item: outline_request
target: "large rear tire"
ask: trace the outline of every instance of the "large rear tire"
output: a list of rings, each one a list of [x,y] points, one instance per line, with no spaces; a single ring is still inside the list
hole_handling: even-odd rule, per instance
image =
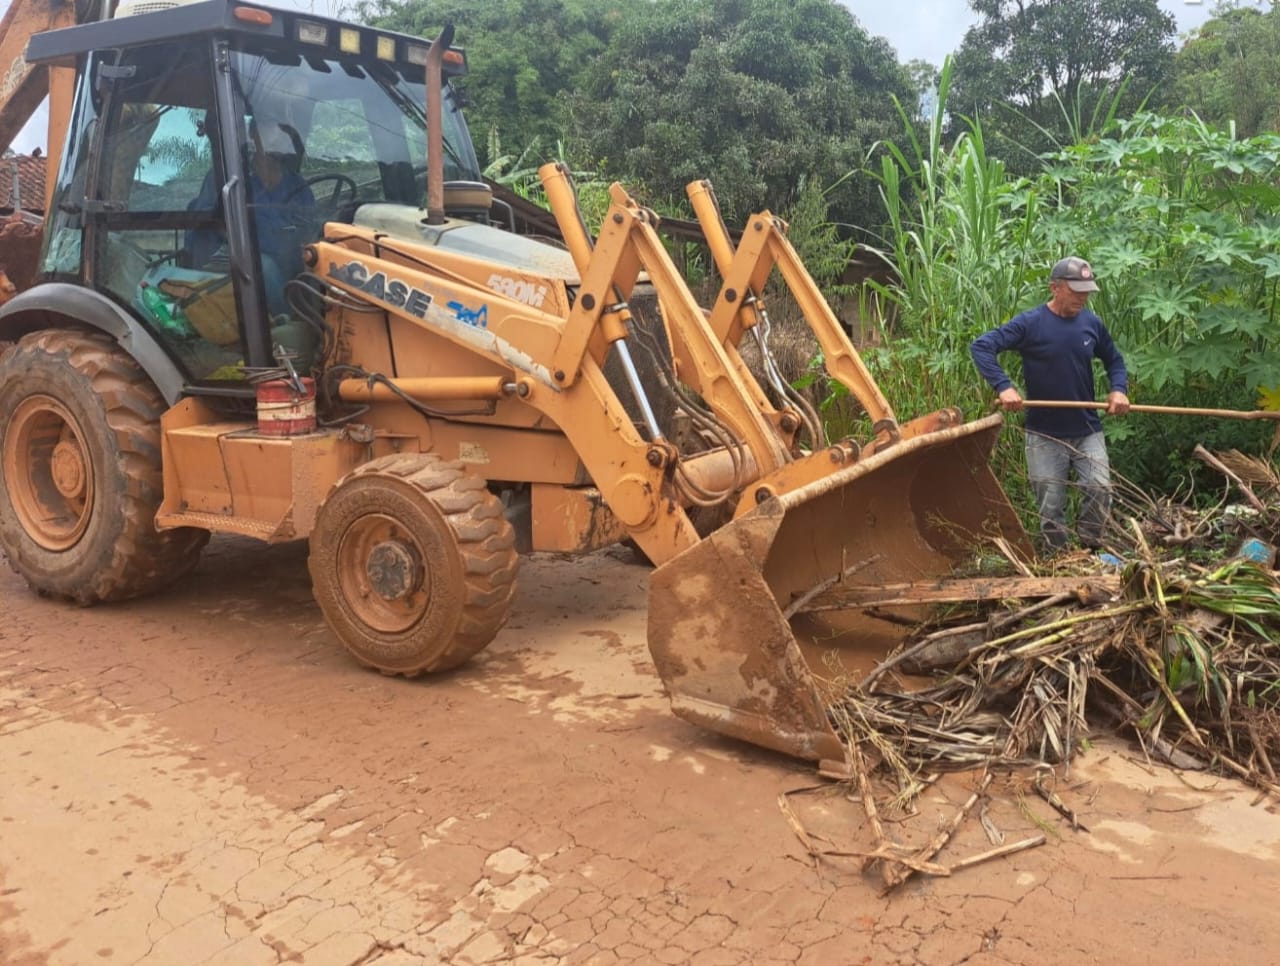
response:
[[[515,591],[518,562],[514,530],[505,517],[500,500],[486,489],[485,480],[469,475],[461,463],[444,461],[434,455],[404,454],[375,459],[347,475],[333,487],[320,510],[310,538],[309,568],[315,597],[331,628],[358,661],[386,673],[408,676],[449,669],[463,663],[489,643],[507,619]]]
[[[209,534],[198,529],[157,530],[153,522],[163,494],[160,417],[167,407],[145,373],[112,339],[102,334],[69,330],[46,330],[27,335],[0,357],[0,545],[12,566],[38,592],[87,604],[127,599],[160,590],[193,569]]]

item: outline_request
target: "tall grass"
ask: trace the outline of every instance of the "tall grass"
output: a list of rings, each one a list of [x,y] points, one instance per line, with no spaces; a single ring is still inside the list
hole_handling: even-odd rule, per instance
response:
[[[888,217],[883,247],[868,247],[896,272],[891,283],[867,283],[871,313],[882,320],[882,345],[868,361],[901,415],[912,415],[955,404],[972,412],[984,407],[983,386],[969,358],[968,344],[977,334],[1002,323],[1041,297],[1045,274],[1043,253],[1037,247],[1035,225],[1040,213],[1039,197],[1029,181],[1009,176],[1002,162],[988,154],[980,123],[969,119],[966,130],[948,142],[946,105],[952,66],[948,59],[942,70],[938,99],[922,137],[908,113],[895,101],[906,134],[904,143],[883,142],[878,166],[866,172],[876,180]]]

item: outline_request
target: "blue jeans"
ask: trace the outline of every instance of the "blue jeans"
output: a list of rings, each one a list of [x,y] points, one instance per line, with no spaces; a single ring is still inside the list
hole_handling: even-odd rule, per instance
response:
[[[1068,487],[1073,473],[1081,492],[1081,503],[1077,523],[1078,536],[1082,544],[1094,547],[1101,546],[1109,519],[1111,496],[1109,461],[1103,432],[1076,439],[1058,439],[1028,432],[1026,436],[1026,455],[1029,479],[1036,499],[1043,539],[1049,550],[1062,549],[1068,544],[1070,533],[1066,520]]]

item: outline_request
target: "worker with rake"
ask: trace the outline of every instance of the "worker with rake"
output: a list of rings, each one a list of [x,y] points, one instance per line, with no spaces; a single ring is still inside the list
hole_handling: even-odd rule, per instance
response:
[[[1102,320],[1086,307],[1090,294],[1099,290],[1091,265],[1080,257],[1061,258],[1053,267],[1049,280],[1050,299],[973,340],[970,351],[978,371],[996,392],[1005,411],[1023,410],[1024,398],[996,358],[1005,350],[1020,354],[1027,400],[1095,401],[1094,359],[1102,363],[1109,381],[1106,414],[1121,415],[1129,411],[1126,364]],[[1071,534],[1066,522],[1068,485],[1073,473],[1081,494],[1076,530],[1081,545],[1101,549],[1110,514],[1111,490],[1109,460],[1101,421],[1094,409],[1029,408],[1026,417],[1026,456],[1029,480],[1036,500],[1044,549],[1052,555],[1068,547]]]

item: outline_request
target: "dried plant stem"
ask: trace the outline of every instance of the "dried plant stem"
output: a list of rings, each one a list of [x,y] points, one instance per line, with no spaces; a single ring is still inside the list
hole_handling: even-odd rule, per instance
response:
[[[871,786],[869,774],[858,740],[851,740],[848,746],[854,773],[865,813],[873,833],[877,853],[883,852],[892,843],[887,839],[881,822]],[[876,860],[864,858],[864,869]],[[889,873],[888,867],[883,867],[882,874],[887,881]]]
[[[988,769],[974,792],[932,840],[914,854],[913,858],[920,861],[929,861],[941,851],[967,817],[974,806],[985,793],[991,782],[993,777]],[[891,891],[909,879],[914,871],[900,862],[896,868],[887,871],[884,877],[886,884],[885,893]]]
[[[938,639],[963,633],[985,630],[995,631],[1020,621],[1050,607],[1059,605],[1075,599],[1074,593],[1065,593],[1050,597],[994,620],[974,623],[950,628],[927,635],[915,644],[893,655],[873,669],[860,684],[864,691],[870,691],[877,680],[890,670],[925,651]]]
[[[783,610],[783,619],[789,620],[816,597],[842,582],[849,576],[867,567],[881,559],[881,554],[875,554],[842,569],[840,573],[833,577],[828,578],[820,582],[802,594]]]
[[[1221,473],[1236,484],[1250,505],[1261,512],[1265,512],[1266,506],[1256,495],[1250,487],[1244,480],[1198,443],[1193,450],[1192,454]],[[1280,433],[1280,427],[1277,428]]]
[[[1276,782],[1276,774],[1267,753],[1265,744],[1260,738],[1254,724],[1250,721],[1246,724],[1253,750],[1272,784]]]
[[[989,860],[1043,845],[1048,839],[1042,834],[1013,843],[997,847],[970,857],[960,860],[949,867],[949,871],[953,873]]]

